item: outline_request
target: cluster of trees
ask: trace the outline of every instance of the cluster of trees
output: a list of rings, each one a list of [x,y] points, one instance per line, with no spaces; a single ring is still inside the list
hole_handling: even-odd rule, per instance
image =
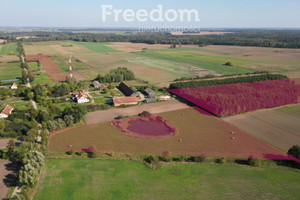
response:
[[[128,34],[120,34],[106,33],[98,34],[94,33],[78,32],[76,33],[71,30],[61,30],[61,32],[43,31],[24,32],[0,33],[0,39],[4,39],[10,42],[16,42],[16,36],[28,35],[29,36],[37,36],[33,38],[21,39],[24,41],[30,42],[45,41],[68,40],[88,42],[131,42],[136,43],[159,44],[169,44],[173,47],[177,45],[186,44],[194,44],[202,46],[209,45],[227,45],[250,46],[286,48],[300,48],[300,30],[274,30],[234,29],[229,29],[225,32],[232,32],[228,34],[218,35],[173,35],[168,32],[140,32]]]
[[[99,74],[96,79],[97,80],[101,83],[109,83],[125,81],[131,80],[135,80],[135,78],[134,73],[130,70],[126,69],[128,68],[123,68],[119,67],[119,68],[111,70],[110,71],[109,73],[103,76],[104,75]]]
[[[209,80],[197,81],[179,82],[170,84],[169,90],[170,89],[186,88],[195,87],[209,86],[216,85],[232,84],[236,83],[253,82],[259,81],[274,80],[283,79],[287,79],[288,77],[283,75],[277,74],[261,74],[263,75],[248,76],[244,77],[240,77],[221,79]]]
[[[85,105],[74,104],[74,105],[70,107],[66,107],[62,113],[61,116],[59,116],[54,119],[48,121],[47,124],[47,128],[52,131],[53,130],[60,129],[71,126],[76,123],[80,122],[80,121],[83,117],[83,116],[87,114],[87,109]]]
[[[19,53],[20,62],[21,64],[21,68],[23,69],[22,74],[22,81],[24,84],[28,81],[31,82],[34,80],[34,76],[31,71],[29,71],[28,63],[27,62],[25,58],[25,51],[23,45],[24,44],[20,41],[18,41],[17,44],[17,49]]]

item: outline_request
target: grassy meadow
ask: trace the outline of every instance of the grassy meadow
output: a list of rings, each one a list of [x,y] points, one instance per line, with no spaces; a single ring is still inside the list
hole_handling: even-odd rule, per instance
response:
[[[85,47],[89,49],[94,52],[99,53],[104,53],[117,52],[121,52],[118,50],[116,50],[109,47],[106,45],[110,45],[110,43],[91,42],[71,42],[76,45],[80,45]]]
[[[5,46],[4,44],[0,50],[0,55],[14,55],[18,55],[17,46],[16,44],[6,44]],[[12,54],[11,53],[12,51]]]
[[[162,200],[175,199],[179,200],[192,199],[299,199],[300,195],[298,191],[300,184],[299,180],[300,176],[300,172],[287,169],[279,168],[258,168],[247,166],[238,165],[180,164],[166,166],[161,169],[155,170],[148,169],[144,164],[136,162],[130,161],[98,160],[86,159],[55,159],[47,161],[37,188],[34,200],[54,200],[61,199],[68,200],[87,199],[91,200],[102,199],[110,200],[141,199],[151,199]]]
[[[22,76],[22,70],[20,66],[20,62],[16,61],[11,61],[13,62],[8,62],[0,63],[0,80],[8,80],[15,79]]]

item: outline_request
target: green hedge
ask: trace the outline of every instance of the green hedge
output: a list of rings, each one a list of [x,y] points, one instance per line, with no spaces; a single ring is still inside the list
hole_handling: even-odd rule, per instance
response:
[[[174,83],[170,85],[169,89],[173,89],[186,88],[195,87],[210,86],[215,85],[232,84],[239,83],[250,82],[263,81],[270,80],[287,79],[288,77],[283,75],[277,74],[263,74],[265,75],[248,76],[244,77],[240,77],[223,79],[208,80],[202,81],[198,81],[180,82]]]

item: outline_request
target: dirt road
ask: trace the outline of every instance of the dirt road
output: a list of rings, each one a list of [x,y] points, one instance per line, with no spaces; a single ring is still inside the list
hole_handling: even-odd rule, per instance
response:
[[[6,160],[0,160],[0,195],[0,199],[4,199],[9,190],[9,187],[12,187],[12,185],[15,181],[17,179],[16,172],[16,166],[11,163],[10,161]]]
[[[186,104],[182,103],[176,100],[171,101],[156,103],[147,104],[139,106],[135,106],[126,108],[119,108],[101,111],[92,112],[87,114],[85,117],[87,124],[92,124],[110,121],[115,119],[117,116],[122,115],[126,116],[127,115],[136,115],[144,111],[148,111],[153,114],[166,112],[178,110],[187,108],[191,108]]]
[[[264,110],[247,113],[224,118],[225,121],[253,135],[285,151],[287,151],[292,146],[297,144],[300,145],[300,119],[294,117],[290,115],[274,110],[269,109],[271,110]]]

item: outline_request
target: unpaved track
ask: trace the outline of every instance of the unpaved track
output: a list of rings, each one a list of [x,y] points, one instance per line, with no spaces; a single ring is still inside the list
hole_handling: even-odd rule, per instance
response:
[[[15,181],[17,179],[16,174],[16,166],[11,163],[10,161],[6,160],[0,160],[0,199],[4,199],[6,195],[9,190],[9,189]]]
[[[285,151],[287,151],[292,146],[297,144],[300,145],[300,119],[294,117],[284,113],[272,109],[268,110],[257,111],[239,115],[224,118],[224,121],[228,122],[233,125],[277,147]]]
[[[180,102],[176,100],[172,100],[172,101],[148,104],[139,106],[136,106],[124,108],[119,108],[93,112],[88,113],[85,117],[87,124],[92,124],[105,122],[113,120],[118,116],[121,115],[127,116],[125,115],[136,115],[144,111],[148,111],[153,114],[161,113],[166,112],[178,110],[187,108],[191,108],[187,104]]]

